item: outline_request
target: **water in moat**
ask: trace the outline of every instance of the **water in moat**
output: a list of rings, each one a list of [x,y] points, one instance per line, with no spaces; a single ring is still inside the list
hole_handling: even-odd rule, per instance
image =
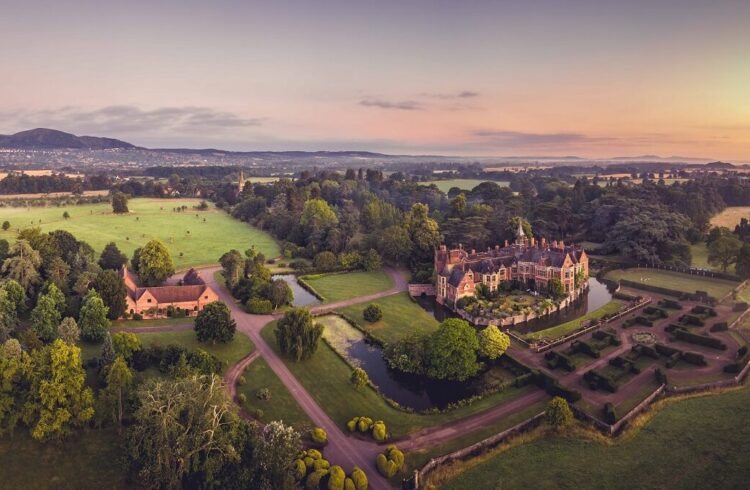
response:
[[[272,279],[283,279],[289,285],[293,292],[294,297],[293,306],[308,306],[320,303],[319,299],[305,289],[299,284],[296,276],[292,274],[280,274],[272,276]]]
[[[589,287],[587,293],[566,308],[542,317],[533,319],[525,324],[515,325],[513,329],[521,333],[527,333],[541,330],[573,320],[600,308],[612,300],[613,296],[604,283],[595,278],[589,278]],[[421,306],[432,313],[438,321],[457,316],[449,309],[441,305],[437,304],[434,297],[421,297],[416,300]]]

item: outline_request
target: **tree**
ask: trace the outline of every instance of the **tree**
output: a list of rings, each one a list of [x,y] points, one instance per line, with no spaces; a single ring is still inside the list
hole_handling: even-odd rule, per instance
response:
[[[301,439],[299,433],[290,426],[286,426],[280,421],[272,421],[263,428],[259,436],[253,455],[260,470],[259,475],[260,479],[259,488],[266,489],[284,489],[297,487],[294,474],[290,462],[294,461],[301,449]]]
[[[18,317],[16,307],[12,300],[10,298],[8,292],[4,289],[0,287],[0,342],[4,343],[9,338],[11,334],[16,328],[18,324]]]
[[[383,314],[382,309],[379,305],[375,304],[369,304],[363,311],[363,318],[367,321],[371,323],[377,322],[381,319]]]
[[[120,192],[115,192],[112,196],[112,207],[113,213],[118,214],[122,214],[130,212],[127,205],[127,196]]]
[[[106,368],[106,381],[107,385],[100,394],[100,399],[102,408],[111,415],[113,421],[117,422],[120,427],[122,424],[124,413],[124,401],[133,384],[133,374],[122,356],[117,356],[115,360]]]
[[[19,239],[13,245],[10,250],[10,256],[4,260],[0,271],[5,277],[16,281],[27,291],[39,281],[39,273],[38,269],[41,264],[41,257],[38,251],[34,250],[29,243],[29,242],[23,239]]]
[[[48,283],[45,294],[50,297],[53,301],[58,312],[62,315],[66,311],[67,307],[65,295],[62,292],[54,283]]]
[[[567,402],[563,397],[555,396],[548,404],[545,412],[547,421],[551,427],[552,427],[556,430],[561,430],[570,425],[573,421],[573,414]]]
[[[479,353],[483,356],[493,360],[503,355],[510,345],[511,342],[509,336],[494,325],[490,325],[484,329],[478,334],[479,346]]]
[[[24,407],[24,421],[31,429],[31,434],[34,439],[41,440],[52,438],[60,438],[69,434],[73,428],[81,427],[94,416],[93,395],[91,389],[85,386],[85,376],[80,357],[80,349],[57,339],[51,345],[35,351],[32,355],[31,385],[28,399]]]
[[[274,309],[287,304],[292,304],[294,297],[292,289],[284,279],[276,279],[271,282],[269,290],[269,297]]]
[[[100,256],[98,263],[102,269],[120,270],[127,262],[127,256],[121,252],[114,242],[110,242],[105,247]]]
[[[243,276],[245,267],[245,260],[240,252],[236,250],[231,250],[221,256],[220,263],[223,269],[222,273],[227,287],[231,290],[234,288]]]
[[[7,339],[0,349],[0,434],[12,432],[21,418],[23,409],[23,405],[28,395],[28,386],[27,379],[30,369],[30,356],[22,350],[21,345],[17,339]]]
[[[56,306],[54,299],[50,296],[45,294],[39,297],[36,307],[32,310],[31,317],[31,327],[41,340],[48,342],[55,338],[57,331],[57,327],[60,322],[61,316]]]
[[[330,207],[326,201],[322,199],[310,199],[305,201],[300,219],[300,224],[311,229],[326,229],[338,223],[338,219],[334,211]]]
[[[391,225],[382,232],[378,245],[379,250],[385,259],[391,263],[396,264],[402,263],[408,258],[412,251],[413,245],[408,231],[402,225]]]
[[[126,361],[129,361],[135,353],[142,350],[142,345],[140,340],[136,334],[125,332],[120,332],[112,334],[112,344],[115,355],[121,357]]]
[[[22,286],[17,281],[10,279],[4,282],[0,285],[0,289],[4,290],[7,294],[8,300],[14,305],[17,316],[25,312],[27,307],[26,302],[26,294]]]
[[[70,217],[70,215],[68,211],[64,211],[63,215],[62,215],[65,220],[69,219]]]
[[[750,278],[750,244],[744,243],[738,253],[737,261],[735,266],[738,277],[739,275],[742,279],[746,279]]]
[[[66,317],[62,321],[57,328],[57,336],[68,345],[76,345],[80,337],[80,330],[74,318]]]
[[[319,324],[314,324],[310,311],[305,308],[294,308],[290,310],[279,320],[275,329],[275,335],[281,352],[298,361],[306,359],[312,356],[317,349],[318,342],[323,332],[323,326]]]
[[[737,262],[739,253],[742,246],[742,242],[734,236],[722,236],[712,241],[708,246],[708,262],[712,265],[719,265],[724,273],[726,272],[729,266]]]
[[[2,225],[2,229],[3,231],[7,231],[10,227],[11,226],[9,221],[7,220],[5,220]]]
[[[185,477],[192,473],[205,472],[207,480],[225,464],[239,462],[239,456],[233,440],[241,422],[232,411],[232,407],[220,378],[214,375],[192,375],[187,377],[166,380],[155,379],[147,383],[138,390],[139,407],[134,414],[134,423],[127,435],[126,454],[132,468],[145,486],[156,488],[178,488]]]
[[[10,246],[8,240],[4,239],[0,239],[0,263],[6,259],[8,255],[10,248]]]
[[[101,298],[94,289],[90,289],[84,298],[82,306],[80,310],[78,323],[81,330],[81,334],[83,339],[93,342],[99,342],[103,340],[110,324],[109,320],[107,319],[108,309]]]
[[[229,308],[223,302],[215,301],[205,306],[198,314],[196,318],[194,327],[197,337],[200,342],[206,342],[210,341],[214,343],[217,341],[225,343],[232,340],[236,329],[236,323],[232,318]]]
[[[352,372],[350,379],[351,383],[356,387],[354,388],[361,389],[369,383],[369,377],[366,371],[360,367],[356,367]]]
[[[126,303],[127,292],[124,280],[117,271],[109,269],[99,272],[91,285],[97,292],[108,309],[107,318],[111,320],[115,320],[123,316],[126,312],[127,302]]]
[[[326,272],[331,271],[335,269],[337,265],[337,261],[336,257],[334,253],[329,251],[323,251],[317,254],[316,254],[313,260],[313,266],[316,270]]]
[[[375,271],[380,270],[382,265],[380,256],[377,251],[373,249],[369,249],[363,259],[363,268],[367,271]]]
[[[175,272],[174,264],[170,255],[164,243],[157,239],[148,242],[140,251],[139,259],[138,272],[141,282],[147,286],[156,286],[160,285]]]
[[[437,331],[430,336],[426,344],[426,366],[428,376],[438,379],[445,379],[462,381],[476,374],[480,368],[476,353],[479,347],[476,331],[466,321],[455,318],[451,318],[442,322]]]
[[[140,256],[142,249],[140,246],[133,251],[133,254],[131,260],[131,268],[134,272],[139,273],[140,263]]]

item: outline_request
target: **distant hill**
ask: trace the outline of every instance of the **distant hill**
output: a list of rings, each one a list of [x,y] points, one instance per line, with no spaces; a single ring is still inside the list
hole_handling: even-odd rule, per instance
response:
[[[154,148],[149,151],[168,153],[177,153],[207,155],[220,155],[224,154],[229,155],[255,157],[277,157],[288,158],[311,157],[323,157],[327,158],[338,157],[365,158],[384,158],[398,156],[366,151],[236,151],[215,149],[211,148],[205,149],[173,148]]]
[[[732,169],[736,166],[730,163],[719,161],[714,161],[716,162],[711,162],[706,164],[705,167],[709,168],[718,169]]]
[[[88,149],[92,150],[113,149],[123,148],[124,149],[137,148],[129,143],[115,139],[109,138],[86,136],[78,136],[68,133],[56,130],[43,128],[29,130],[20,132],[10,135],[0,135],[0,148],[25,149]]]

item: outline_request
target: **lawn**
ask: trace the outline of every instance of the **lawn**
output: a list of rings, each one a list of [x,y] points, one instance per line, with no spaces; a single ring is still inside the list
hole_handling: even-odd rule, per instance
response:
[[[747,456],[750,452],[750,424],[747,424],[746,408],[750,402],[750,388],[719,395],[712,395],[675,402],[662,409],[645,427],[632,437],[626,437],[610,447],[599,443],[570,437],[553,437],[540,440],[497,454],[468,470],[443,487],[447,489],[512,488],[558,489],[605,488],[746,488],[748,479]]]
[[[690,246],[692,260],[691,261],[691,266],[697,268],[712,270],[715,268],[708,263],[708,250],[706,245],[703,241],[698,243]]]
[[[207,264],[215,264],[222,254],[233,248],[243,251],[253,245],[268,257],[276,257],[280,254],[278,246],[270,235],[234,219],[225,212],[214,207],[204,211],[193,209],[201,201],[197,199],[165,199],[139,198],[128,201],[130,213],[125,215],[112,214],[110,204],[106,203],[59,207],[2,208],[3,219],[10,220],[11,230],[0,232],[0,237],[13,241],[19,229],[38,225],[44,231],[63,229],[69,231],[79,239],[87,242],[99,253],[107,243],[114,241],[122,251],[130,257],[135,248],[145,245],[150,239],[158,238],[165,242],[178,269]],[[173,208],[184,205],[189,208],[183,212],[174,212]],[[65,210],[72,216],[65,221],[62,216]]]
[[[525,338],[531,340],[535,340],[543,338],[555,338],[563,336],[578,329],[584,321],[598,319],[606,315],[611,315],[618,312],[623,306],[620,301],[612,300],[603,306],[583,316],[565,323],[539,331],[526,334]]]
[[[261,422],[265,423],[275,420],[281,420],[298,428],[311,427],[311,421],[264,359],[259,357],[247,367],[243,374],[246,380],[246,384],[237,386],[238,393],[244,393],[248,401],[242,406],[253,416],[256,409],[261,409],[264,415],[260,418]],[[256,392],[262,388],[269,388],[272,397],[267,400],[261,400],[256,397]]]
[[[321,407],[340,427],[344,428],[346,421],[355,416],[366,415],[376,420],[381,419],[385,421],[391,434],[396,438],[420,429],[441,424],[489,409],[494,406],[535,390],[534,386],[527,386],[519,389],[513,388],[488,396],[470,405],[442,413],[423,415],[403,411],[392,407],[375,391],[368,387],[358,391],[350,382],[352,368],[324,342],[320,342],[316,353],[308,360],[301,362],[295,362],[285,359],[285,364]],[[278,348],[273,332],[275,323],[271,323],[263,329],[262,336],[271,347],[278,353]]]
[[[2,462],[2,487],[10,489],[29,489],[68,488],[72,489],[91,488],[122,489],[132,487],[127,484],[125,470],[118,462],[123,456],[118,435],[115,429],[91,430],[76,434],[60,442],[51,441],[44,443],[33,440],[26,429],[19,427],[12,436],[6,435],[0,438],[0,458]]]
[[[201,349],[212,354],[222,361],[224,365],[223,370],[239,361],[254,350],[254,346],[252,342],[248,337],[241,333],[237,332],[231,342],[225,344],[221,343],[212,344],[199,342],[194,331],[169,332],[136,333],[144,347],[146,347],[157,344],[164,346],[171,344],[181,345],[190,350]]]
[[[447,194],[452,187],[457,187],[463,190],[469,191],[484,182],[493,182],[502,187],[507,187],[511,184],[506,181],[492,181],[477,179],[452,179],[448,180],[438,180],[423,182],[422,184],[426,185],[435,184],[439,190]]]
[[[399,294],[390,296],[366,303],[351,306],[338,310],[342,313],[355,320],[362,329],[368,332],[374,337],[386,343],[394,342],[412,333],[417,333],[421,334],[430,333],[436,330],[439,324],[432,314],[426,311],[409,297],[408,293],[404,292]],[[382,320],[372,323],[363,320],[362,313],[365,307],[370,304],[376,304],[380,306],[383,312]]]
[[[194,324],[195,317],[184,317],[182,318],[166,318],[142,320],[116,320],[111,322],[111,327],[120,329],[124,329],[150,327],[158,327],[176,325]]]
[[[693,275],[670,271],[641,268],[625,269],[614,270],[607,273],[606,278],[615,280],[624,279],[648,285],[689,293],[694,293],[699,290],[706,291],[709,295],[718,299],[728,293],[739,284],[737,282]]]
[[[390,276],[383,271],[374,271],[370,272],[360,271],[337,274],[319,274],[302,276],[300,279],[324,298],[324,302],[334,302],[351,298],[372,294],[386,290],[394,286]]]
[[[725,210],[711,218],[711,225],[716,226],[721,226],[726,227],[733,231],[735,226],[740,223],[741,218],[745,218],[750,219],[750,206],[737,206],[735,207],[727,207]]]

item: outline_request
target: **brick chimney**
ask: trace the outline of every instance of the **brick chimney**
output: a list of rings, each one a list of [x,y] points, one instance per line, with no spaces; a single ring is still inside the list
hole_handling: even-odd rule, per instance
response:
[[[541,248],[544,249],[545,249],[547,245],[546,238],[542,237],[541,240]]]
[[[509,244],[508,240],[505,240],[504,245],[506,248],[510,245]]]
[[[536,238],[532,237],[530,239],[530,246],[533,247],[535,246],[535,239]]]

